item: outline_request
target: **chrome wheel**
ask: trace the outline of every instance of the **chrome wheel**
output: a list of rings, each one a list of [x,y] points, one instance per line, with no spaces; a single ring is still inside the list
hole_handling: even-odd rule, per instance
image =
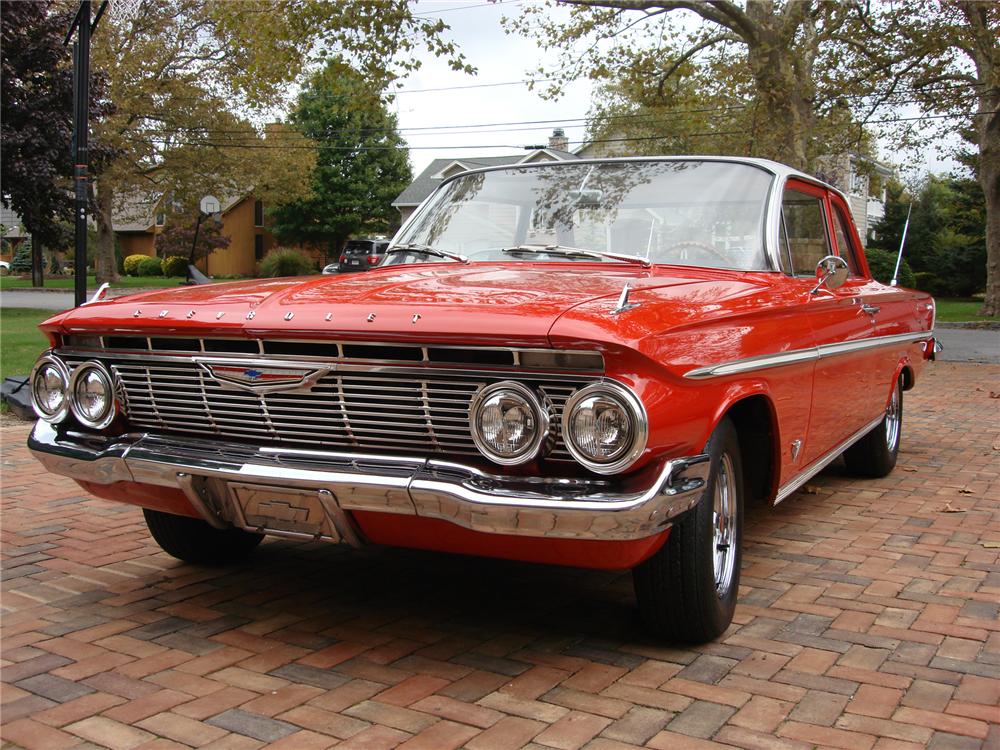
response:
[[[735,547],[737,536],[737,515],[736,511],[737,495],[735,483],[735,473],[731,457],[728,453],[723,453],[720,457],[715,481],[712,518],[713,532],[713,563],[716,592],[720,598],[726,597],[732,585],[737,555]]]
[[[891,398],[885,412],[885,433],[887,449],[891,452],[895,451],[900,435],[901,416],[900,403],[900,390],[898,384],[893,389]]]

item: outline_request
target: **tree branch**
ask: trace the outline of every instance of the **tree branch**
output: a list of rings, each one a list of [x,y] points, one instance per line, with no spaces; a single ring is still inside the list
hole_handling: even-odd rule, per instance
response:
[[[663,97],[663,91],[666,81],[686,62],[699,52],[723,41],[740,41],[739,38],[727,32],[711,37],[696,45],[679,57],[674,62],[659,78],[657,89],[657,95]]]
[[[738,36],[749,45],[756,45],[759,41],[759,28],[742,9],[729,0],[558,0],[562,5],[641,11],[660,10],[664,11],[681,10],[688,10],[695,13],[705,20],[724,27]]]

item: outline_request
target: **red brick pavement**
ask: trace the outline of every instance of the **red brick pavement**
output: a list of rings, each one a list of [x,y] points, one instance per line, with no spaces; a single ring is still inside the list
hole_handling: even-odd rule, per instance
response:
[[[518,747],[605,750],[731,746],[750,748],[1000,748],[1000,511],[1000,398],[1000,367],[942,364],[930,367],[916,390],[908,393],[901,462],[891,477],[870,482],[846,478],[834,467],[776,509],[755,509],[748,520],[743,585],[735,623],[722,640],[700,648],[676,647],[650,639],[637,628],[629,576],[383,549],[361,551],[269,539],[246,566],[213,570],[182,564],[159,551],[146,534],[139,510],[90,498],[66,479],[44,474],[24,449],[25,426],[3,428],[3,588],[2,735],[7,747],[213,748],[406,748],[493,750]]]

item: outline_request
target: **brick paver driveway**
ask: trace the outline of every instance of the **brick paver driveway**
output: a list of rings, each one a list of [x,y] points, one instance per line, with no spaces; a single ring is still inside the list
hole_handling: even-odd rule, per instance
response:
[[[272,540],[244,567],[212,569],[182,564],[160,552],[146,534],[139,510],[88,498],[68,480],[45,475],[24,450],[25,427],[4,429],[3,737],[9,744],[31,748],[103,747],[310,748],[588,748],[739,746],[803,748],[1000,747],[1000,511],[998,414],[1000,367],[940,363],[929,368],[917,390],[909,393],[901,463],[887,480],[856,481],[830,470],[778,508],[754,510],[747,525],[745,570],[736,622],[721,642],[693,649],[655,642],[637,629],[629,576],[383,549],[359,551]]]

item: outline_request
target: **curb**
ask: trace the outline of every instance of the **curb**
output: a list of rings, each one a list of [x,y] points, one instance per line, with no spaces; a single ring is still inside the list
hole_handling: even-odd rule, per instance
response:
[[[946,329],[954,329],[993,330],[1000,331],[1000,321],[971,321],[967,322],[935,322],[935,328]]]

